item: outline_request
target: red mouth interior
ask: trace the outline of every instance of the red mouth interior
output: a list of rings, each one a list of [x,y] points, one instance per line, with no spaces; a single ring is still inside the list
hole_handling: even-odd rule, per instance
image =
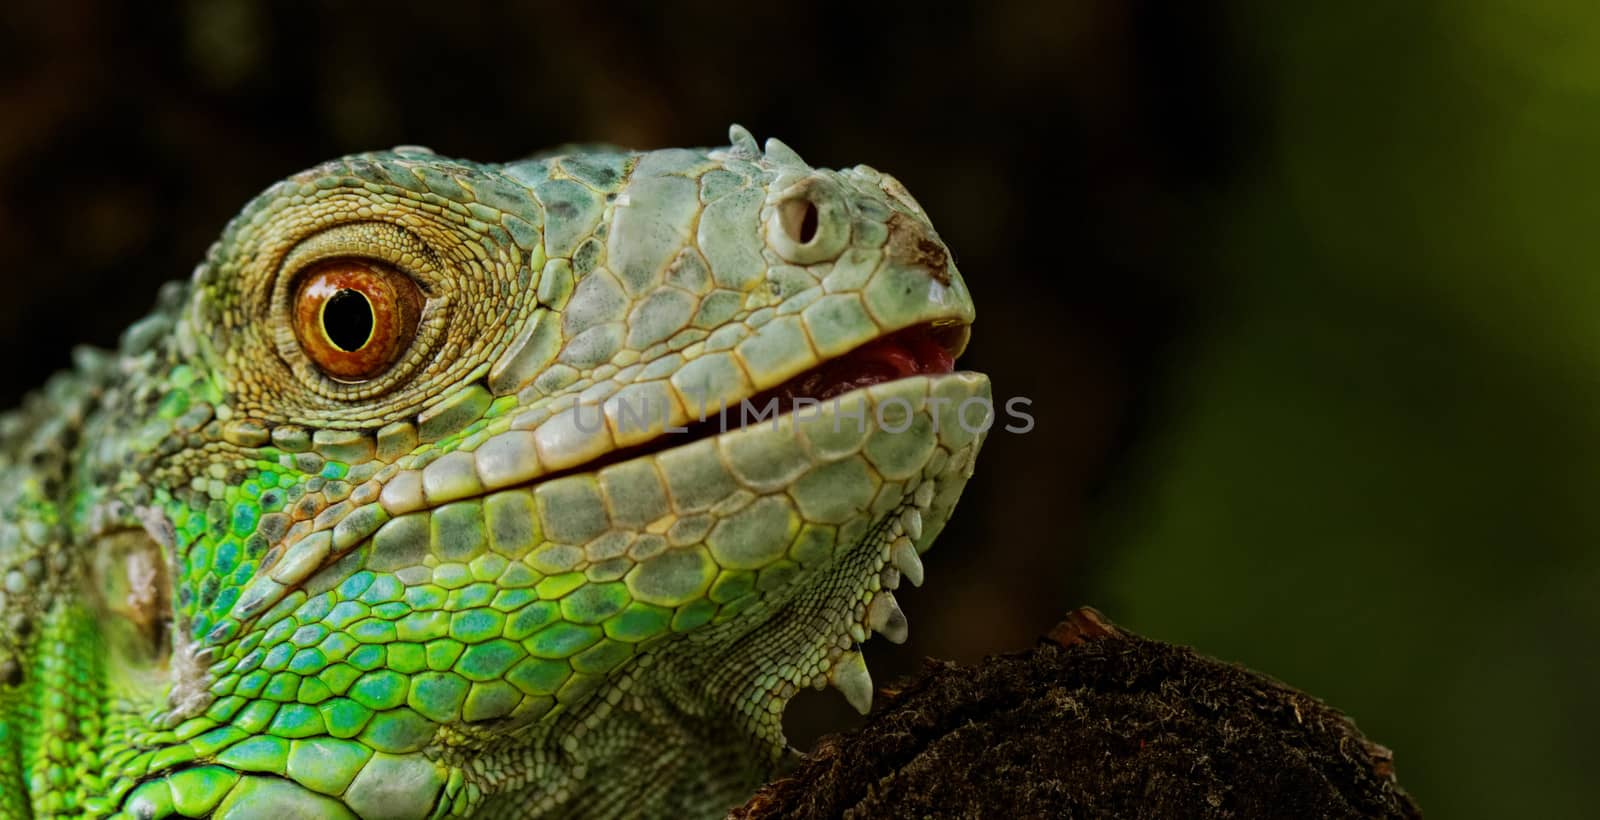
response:
[[[776,398],[778,415],[797,410],[800,401],[824,402],[854,390],[911,376],[953,373],[955,356],[965,339],[966,326],[923,324],[900,330],[871,341],[841,356],[823,362],[781,384],[752,396],[741,403],[731,404],[718,415],[713,407],[707,418],[690,424],[686,432],[662,437],[643,446],[650,451],[741,428],[747,420],[761,421],[774,418],[767,409]],[[752,409],[747,418],[744,403]]]
[[[937,328],[929,325],[920,325],[896,332],[870,342],[838,358],[830,360],[754,398],[752,403],[761,408],[770,397],[777,397],[786,411],[793,408],[796,399],[808,398],[821,401],[861,388],[910,376],[953,373],[955,360],[953,349],[959,342],[960,327]]]

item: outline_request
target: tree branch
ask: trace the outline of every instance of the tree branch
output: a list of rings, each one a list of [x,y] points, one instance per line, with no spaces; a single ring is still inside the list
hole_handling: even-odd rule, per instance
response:
[[[1396,783],[1391,752],[1365,739],[1345,716],[1307,695],[1246,669],[1121,631],[1087,608],[1071,613],[1032,650],[990,658],[975,668],[931,660],[915,679],[879,694],[879,706],[861,728],[823,739],[790,775],[768,784],[731,818],[873,816],[1420,817],[1420,808]]]

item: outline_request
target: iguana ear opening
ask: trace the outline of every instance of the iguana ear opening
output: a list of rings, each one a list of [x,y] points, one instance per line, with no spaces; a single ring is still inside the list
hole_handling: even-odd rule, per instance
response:
[[[172,592],[169,562],[157,540],[144,530],[122,529],[100,536],[90,548],[92,589],[97,606],[103,616],[101,622],[107,648],[116,656],[109,668],[126,670],[133,674],[163,675],[171,656]]]

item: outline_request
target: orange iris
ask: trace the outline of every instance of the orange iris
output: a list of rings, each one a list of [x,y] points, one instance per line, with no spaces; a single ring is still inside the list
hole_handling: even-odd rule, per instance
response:
[[[317,264],[301,274],[294,299],[293,320],[295,333],[308,358],[329,377],[346,382],[362,382],[383,374],[413,340],[424,299],[414,279],[398,271],[370,260],[343,258]]]

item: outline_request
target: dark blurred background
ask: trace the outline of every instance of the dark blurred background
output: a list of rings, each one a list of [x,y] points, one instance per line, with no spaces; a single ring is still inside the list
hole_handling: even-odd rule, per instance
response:
[[[816,165],[872,164],[901,178],[933,215],[980,304],[968,366],[991,373],[998,396],[1030,396],[1038,425],[1029,435],[994,434],[956,519],[928,559],[929,586],[901,595],[913,628],[908,646],[873,641],[866,652],[879,682],[911,670],[925,654],[965,661],[1028,645],[1070,606],[1090,603],[1135,630],[1251,666],[1329,700],[1396,752],[1401,782],[1439,817],[1579,816],[1596,769],[1600,564],[1600,378],[1600,230],[1600,15],[1591,4],[1542,2],[1274,3],[987,2],[931,8],[822,3],[547,4],[522,7],[199,0],[157,9],[88,0],[24,0],[0,13],[0,336],[8,350],[0,396],[7,405],[67,361],[73,343],[108,345],[151,304],[158,282],[185,277],[231,213],[272,180],[340,153],[411,142],[478,160],[506,160],[554,143],[603,140],[643,147],[722,144],[730,121],[785,140]],[[797,744],[853,720],[836,693],[804,693],[788,720]]]

